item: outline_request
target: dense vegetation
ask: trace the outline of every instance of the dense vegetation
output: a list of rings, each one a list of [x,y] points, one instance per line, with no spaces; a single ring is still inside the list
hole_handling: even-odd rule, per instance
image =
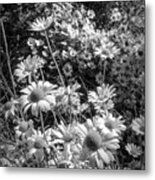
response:
[[[143,1],[116,1],[114,2],[45,3],[19,4],[0,4],[0,11],[0,120],[0,166],[27,167],[73,168],[92,169],[145,169],[145,58],[145,6]]]

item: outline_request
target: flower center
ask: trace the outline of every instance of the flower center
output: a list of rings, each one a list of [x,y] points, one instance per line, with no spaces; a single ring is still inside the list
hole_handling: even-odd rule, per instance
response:
[[[12,105],[12,103],[11,102],[7,102],[4,107],[5,112],[6,111],[11,109]]]
[[[19,131],[24,132],[26,132],[28,128],[28,122],[24,122],[24,121],[20,123],[19,127]]]
[[[45,145],[45,144],[44,140],[40,137],[36,138],[36,140],[34,144],[34,146],[36,149],[40,149],[44,147]]]
[[[84,146],[85,144],[87,148],[92,151],[95,151],[99,149],[101,145],[102,141],[101,137],[98,132],[96,132],[92,130],[92,131],[89,132],[84,141]]]
[[[42,98],[43,100],[44,95],[44,93],[43,89],[39,88],[38,88],[34,90],[33,90],[30,95],[29,98],[32,102],[37,102],[41,100]]]
[[[109,129],[111,130],[114,129],[114,125],[115,127],[114,122],[110,121],[106,121],[108,122],[105,122],[105,126]]]
[[[67,133],[66,133],[63,138],[65,142],[68,142],[72,141],[73,138],[71,134]]]

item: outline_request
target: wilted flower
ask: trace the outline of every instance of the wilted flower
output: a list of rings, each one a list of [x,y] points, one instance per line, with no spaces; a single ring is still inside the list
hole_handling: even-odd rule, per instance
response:
[[[55,105],[55,99],[54,90],[56,87],[57,86],[50,83],[48,81],[42,82],[44,81],[40,81],[37,83],[33,82],[26,88],[20,91],[23,93],[24,93],[21,97],[21,102],[23,109],[24,107],[24,112],[27,112],[28,109],[31,108],[32,114],[37,116],[39,111],[46,111],[50,110],[51,106],[51,105]]]
[[[142,150],[141,147],[137,146],[136,145],[132,143],[130,144],[128,143],[125,147],[125,148],[128,152],[129,154],[135,158],[141,155],[142,154]]]
[[[44,60],[38,56],[36,55],[32,57],[29,55],[25,60],[17,65],[17,68],[14,73],[16,77],[17,76],[18,77],[18,81],[20,81],[27,77],[29,77],[30,78],[32,74],[36,72],[37,70],[38,69],[42,67],[44,63]]]
[[[42,17],[40,17],[35,20],[36,21],[31,24],[30,25],[30,30],[35,31],[43,31],[47,29],[51,26],[51,24],[53,21],[53,16],[50,16],[46,18],[44,17],[40,18]]]

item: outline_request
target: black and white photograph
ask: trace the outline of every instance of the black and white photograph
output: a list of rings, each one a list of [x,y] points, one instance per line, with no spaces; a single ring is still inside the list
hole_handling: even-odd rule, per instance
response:
[[[53,169],[58,168],[68,169],[101,170],[145,170],[145,58],[145,0],[127,1],[102,1],[50,2],[4,3],[0,3],[0,167],[33,168],[49,168]]]

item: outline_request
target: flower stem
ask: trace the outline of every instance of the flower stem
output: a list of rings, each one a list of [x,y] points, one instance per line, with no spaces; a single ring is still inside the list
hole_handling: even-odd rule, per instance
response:
[[[40,117],[42,130],[43,132],[44,138],[47,144],[47,139],[45,133],[44,122],[42,112],[40,110]]]
[[[105,59],[104,64],[103,77],[103,82],[105,82],[105,78],[106,70],[107,63]]]
[[[12,71],[11,67],[10,58],[9,54],[7,41],[6,36],[5,30],[2,18],[0,21],[2,30],[3,37],[5,46],[6,53],[7,59],[7,63],[10,75],[13,89],[14,95],[15,96],[16,96],[16,92],[14,87],[15,83]]]
[[[64,80],[59,68],[58,64],[54,56],[53,55],[52,50],[49,39],[47,33],[46,29],[45,31],[45,35],[48,47],[53,60],[57,69],[61,82],[63,85],[64,87],[65,85]]]

